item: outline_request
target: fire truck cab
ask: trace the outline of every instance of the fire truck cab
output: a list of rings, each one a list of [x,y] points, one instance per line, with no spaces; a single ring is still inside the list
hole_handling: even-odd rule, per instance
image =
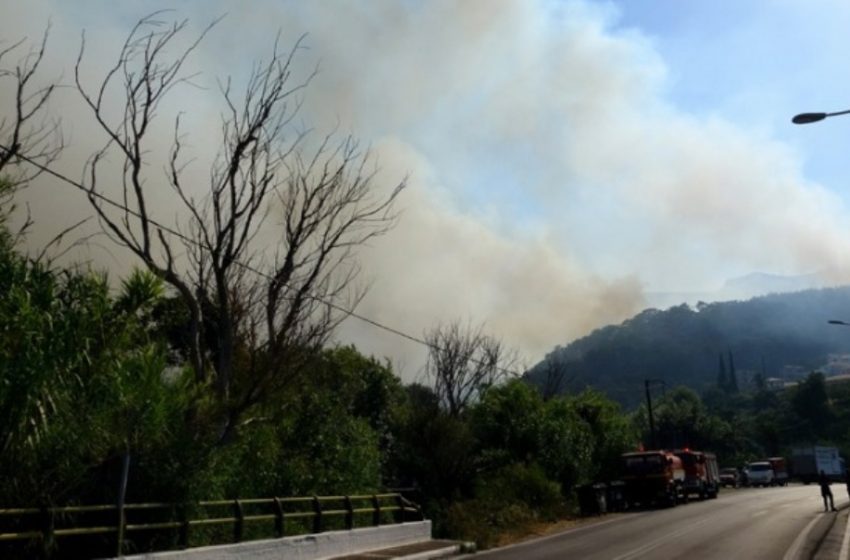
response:
[[[717,498],[720,486],[719,470],[716,457],[713,453],[691,450],[687,448],[673,451],[675,455],[681,459],[685,473],[684,486],[684,492],[689,496],[694,495],[703,500],[707,498]]]

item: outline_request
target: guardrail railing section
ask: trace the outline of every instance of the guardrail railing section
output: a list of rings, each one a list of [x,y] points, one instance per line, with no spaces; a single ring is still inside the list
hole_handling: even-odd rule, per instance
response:
[[[0,509],[0,558],[30,558],[35,556],[54,558],[89,558],[185,548],[271,538],[384,525],[424,519],[421,508],[398,493],[383,494],[215,500],[181,504],[169,503],[144,503],[117,505],[87,505],[41,508],[14,508]]]

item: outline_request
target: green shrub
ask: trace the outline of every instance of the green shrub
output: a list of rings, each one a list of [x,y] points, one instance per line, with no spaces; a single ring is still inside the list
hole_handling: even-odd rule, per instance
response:
[[[476,497],[492,504],[502,504],[506,506],[517,504],[522,504],[537,518],[547,520],[554,520],[559,513],[562,501],[559,485],[546,477],[542,469],[536,464],[529,465],[513,464],[498,470],[491,474],[480,478],[476,488]]]
[[[521,532],[532,523],[542,521],[553,521],[565,511],[558,483],[547,479],[542,469],[536,465],[512,464],[479,478],[474,499],[452,504],[446,512],[445,526],[449,537],[475,541],[480,548],[487,548],[497,544],[498,536],[507,532]]]

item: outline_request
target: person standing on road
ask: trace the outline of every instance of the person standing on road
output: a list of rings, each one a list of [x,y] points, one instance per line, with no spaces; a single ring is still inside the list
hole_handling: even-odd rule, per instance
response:
[[[831,507],[831,511],[837,511],[834,505],[834,501],[832,493],[830,487],[830,482],[828,478],[823,470],[821,470],[819,476],[819,483],[824,504],[824,511],[829,511]],[[827,507],[827,497],[828,499],[830,508]]]

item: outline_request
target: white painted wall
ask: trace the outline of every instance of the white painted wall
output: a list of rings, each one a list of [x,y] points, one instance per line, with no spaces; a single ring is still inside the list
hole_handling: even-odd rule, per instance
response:
[[[348,531],[333,531],[322,533],[207,547],[194,548],[180,551],[171,551],[129,556],[123,558],[137,560],[233,560],[242,558],[256,560],[320,560],[325,558],[426,541],[431,540],[431,521],[427,520],[401,524],[355,529]]]

